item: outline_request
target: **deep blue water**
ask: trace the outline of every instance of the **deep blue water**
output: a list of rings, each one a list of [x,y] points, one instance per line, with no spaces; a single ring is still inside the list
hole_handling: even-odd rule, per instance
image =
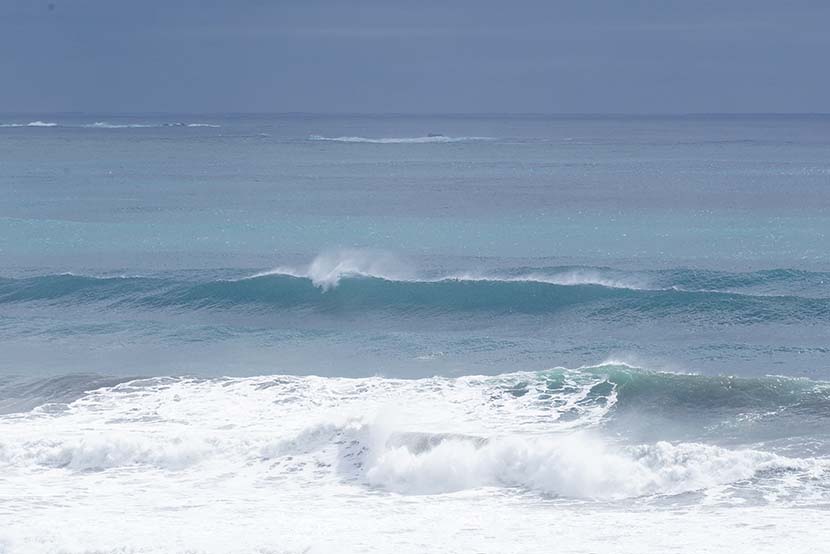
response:
[[[79,373],[129,375],[314,373],[335,376],[416,376],[503,372],[589,365],[613,358],[652,369],[719,374],[830,377],[830,116],[339,116],[7,114],[0,123],[0,374],[33,377]]]

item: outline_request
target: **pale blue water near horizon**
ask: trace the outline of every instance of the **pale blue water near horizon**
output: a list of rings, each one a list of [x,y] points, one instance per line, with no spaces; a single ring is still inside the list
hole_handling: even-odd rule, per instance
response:
[[[714,553],[725,549],[706,529],[729,529],[734,540],[762,552],[816,548],[830,501],[830,115],[545,116],[531,115],[6,114],[0,116],[0,421],[1,515],[14,524],[0,530],[0,551],[329,551],[340,545],[348,551],[532,551],[547,544],[533,532],[552,516],[571,525],[561,538],[562,552],[591,552],[613,539],[622,552],[663,551],[695,541]],[[168,529],[151,537],[117,518],[126,494],[136,520]],[[499,514],[469,523],[483,539],[479,544],[448,522],[471,512]],[[500,522],[522,541],[502,544],[484,531]],[[606,522],[606,531],[585,531],[585,515]],[[356,520],[376,527],[366,535],[347,533]],[[107,496],[79,494],[78,484],[104,488]],[[200,534],[193,517],[216,525],[216,533]],[[299,536],[323,525],[332,533],[312,540]],[[662,538],[643,543],[647,520]],[[59,530],[44,530],[55,518],[70,522]],[[692,514],[698,523],[682,526],[678,519]]]

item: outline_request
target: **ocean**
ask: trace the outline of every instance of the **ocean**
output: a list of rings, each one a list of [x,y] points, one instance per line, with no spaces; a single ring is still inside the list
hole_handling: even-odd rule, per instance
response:
[[[830,540],[830,115],[545,116],[531,115],[0,114],[0,553],[555,552],[561,553],[822,552]]]

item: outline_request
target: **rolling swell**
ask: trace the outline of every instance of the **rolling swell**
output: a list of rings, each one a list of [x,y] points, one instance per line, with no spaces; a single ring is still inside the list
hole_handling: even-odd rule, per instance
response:
[[[730,291],[688,290],[677,287],[659,289],[633,288],[575,281],[567,283],[530,278],[448,278],[429,280],[395,280],[372,276],[343,276],[336,286],[326,289],[304,276],[275,273],[234,280],[190,280],[166,277],[95,277],[67,274],[14,279],[0,279],[0,304],[40,302],[74,305],[100,305],[123,308],[191,310],[232,310],[268,311],[297,309],[332,314],[353,314],[382,311],[394,313],[423,315],[479,312],[497,315],[510,314],[543,315],[578,309],[586,316],[605,318],[624,317],[634,319],[680,315],[706,319],[710,323],[794,322],[824,324],[830,322],[830,298],[793,295],[757,295]]]

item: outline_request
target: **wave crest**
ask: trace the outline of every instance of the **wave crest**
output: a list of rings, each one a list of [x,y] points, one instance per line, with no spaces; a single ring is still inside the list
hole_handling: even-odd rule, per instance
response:
[[[311,135],[308,140],[315,141],[351,143],[390,144],[414,144],[439,143],[476,142],[494,140],[492,137],[477,137],[473,136],[457,137],[453,137],[441,135],[432,135],[416,137],[396,137],[374,138],[355,136],[351,136],[329,137],[317,135]]]
[[[337,286],[344,277],[368,277],[392,281],[404,281],[412,279],[410,271],[407,266],[392,254],[381,251],[376,251],[361,249],[341,249],[319,255],[313,260],[305,270],[297,270],[289,268],[276,268],[272,270],[255,274],[247,279],[254,279],[268,276],[281,275],[299,278],[307,278],[316,286],[324,290],[328,290]]]
[[[90,123],[65,123],[47,122],[38,120],[26,123],[0,123],[0,128],[12,128],[33,127],[50,128],[57,127],[66,128],[109,129],[125,129],[158,128],[185,127],[194,128],[204,127],[209,128],[217,128],[222,127],[217,124],[196,122],[192,123],[176,122],[159,122],[137,123],[113,123],[105,121],[98,121]]]
[[[441,494],[490,486],[566,498],[606,500],[673,495],[728,486],[740,497],[746,490],[773,489],[785,481],[795,494],[824,486],[830,473],[814,442],[825,436],[830,407],[826,385],[798,380],[736,379],[653,373],[617,364],[575,369],[556,369],[535,373],[410,380],[275,376],[209,379],[186,377],[137,380],[92,390],[60,411],[35,410],[2,418],[7,433],[0,439],[0,469],[18,475],[59,470],[73,472],[169,471],[186,472],[189,478],[243,473],[260,482],[336,483],[404,494]],[[700,429],[718,420],[736,421],[751,408],[745,397],[761,398],[753,409],[773,424],[758,433],[751,425],[731,447],[719,442],[727,435],[700,436]],[[638,420],[627,420],[624,426],[608,427],[620,413],[635,411],[648,418],[655,417],[654,406],[661,406],[661,436],[642,441],[634,428]],[[793,429],[805,434],[806,450],[775,450],[776,436],[793,439]],[[667,428],[683,422],[697,430],[669,439]],[[702,391],[714,392],[718,402],[700,403]],[[769,416],[769,408],[776,405],[785,407],[778,415]],[[631,388],[634,376],[651,385]],[[197,422],[199,433],[183,433]],[[668,399],[661,390],[678,389]],[[693,414],[681,403],[696,404]]]
[[[10,128],[27,127],[57,127],[59,124],[52,122],[47,122],[38,120],[26,123],[8,123],[0,124],[0,127]]]
[[[198,127],[219,128],[220,125],[205,123],[164,122],[158,123],[112,123],[104,121],[94,122],[95,123],[81,125],[81,127],[100,129],[119,129],[142,128],[158,128],[181,127],[187,127],[194,128]]]
[[[74,275],[54,275],[16,279],[0,279],[0,303],[41,302],[161,309],[272,311],[276,309],[301,309],[319,313],[365,315],[379,312],[433,315],[471,313],[554,315],[566,311],[591,318],[636,321],[646,318],[680,316],[713,324],[749,324],[765,322],[810,322],[816,324],[830,323],[830,297],[758,296],[716,291],[659,290],[615,287],[579,281],[561,284],[552,279],[544,281],[510,277],[419,279],[408,274],[406,266],[396,266],[396,260],[343,258],[335,256],[321,259],[304,271],[278,269],[240,279],[198,281],[159,277],[100,278]]]

